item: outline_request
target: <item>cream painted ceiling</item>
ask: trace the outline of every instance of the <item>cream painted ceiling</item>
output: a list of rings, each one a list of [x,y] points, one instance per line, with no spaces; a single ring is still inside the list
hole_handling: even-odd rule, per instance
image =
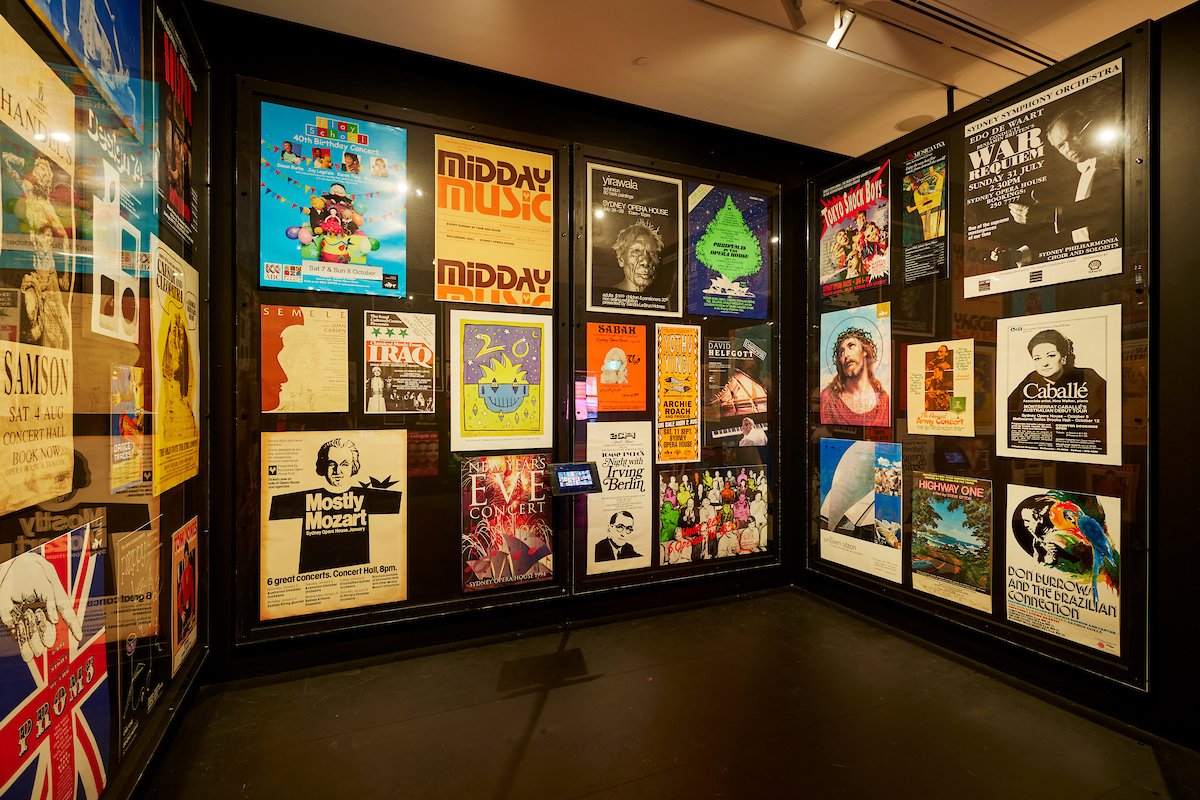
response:
[[[859,155],[947,112],[947,87],[953,87],[957,109],[1148,18],[1159,18],[1188,4],[1177,0],[955,0],[848,0],[845,6],[859,12],[838,51],[825,45],[833,26],[835,7],[824,0],[799,0],[804,24],[796,30],[785,7],[791,0],[341,0],[220,0],[223,4],[635,104],[845,154]]]

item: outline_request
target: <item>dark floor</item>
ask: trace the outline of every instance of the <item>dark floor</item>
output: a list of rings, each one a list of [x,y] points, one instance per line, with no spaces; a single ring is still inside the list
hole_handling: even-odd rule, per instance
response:
[[[418,798],[538,798],[949,798],[974,800],[1180,798],[1200,797],[1200,756],[1149,737],[1097,724],[800,591],[782,590],[718,605],[310,676],[292,674],[264,685],[229,684],[200,691],[155,778],[151,798]]]

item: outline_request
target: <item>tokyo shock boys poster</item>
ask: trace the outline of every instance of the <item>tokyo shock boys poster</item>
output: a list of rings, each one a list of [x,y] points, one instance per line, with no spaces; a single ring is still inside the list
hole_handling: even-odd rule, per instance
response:
[[[889,225],[890,160],[821,190],[821,225],[819,267],[819,282],[823,298],[846,291],[854,291],[888,284],[890,280]]]
[[[460,477],[461,491],[463,592],[472,592],[530,582],[547,582],[553,580],[553,522],[547,475],[548,454],[535,454],[471,457],[463,458]]]

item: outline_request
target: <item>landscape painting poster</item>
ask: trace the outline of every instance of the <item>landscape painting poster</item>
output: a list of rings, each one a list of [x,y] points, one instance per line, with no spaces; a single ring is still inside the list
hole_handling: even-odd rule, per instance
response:
[[[702,183],[690,183],[688,187],[688,313],[696,315],[763,319],[767,318],[771,269],[769,250],[770,206],[767,198],[756,194]]]
[[[587,323],[587,375],[585,385],[585,401],[589,409],[599,413],[615,411],[645,411],[647,406],[646,326],[602,323]]]
[[[770,439],[770,409],[773,391],[772,368],[772,328],[765,324],[733,330],[727,337],[706,338],[704,409],[706,446],[737,447],[766,447]]]
[[[548,473],[549,455],[544,453],[470,457],[462,459],[460,475],[462,526],[461,532],[462,586],[466,593],[530,583],[551,582],[554,574],[554,531]]]
[[[587,495],[587,515],[586,574],[592,575],[650,567],[654,546],[655,517],[652,513],[652,424],[648,421],[633,422],[588,422],[587,427],[587,460],[597,464],[602,492]]]
[[[912,472],[912,584],[914,589],[989,614],[992,609],[992,560],[993,546],[992,525],[993,513],[992,482],[985,479],[920,472]]]
[[[365,414],[403,413],[434,414],[436,334],[436,315],[368,310],[364,312]]]
[[[769,485],[764,464],[721,467],[674,466],[660,469],[657,474],[659,565],[682,564],[766,552],[772,537]]]
[[[172,535],[171,581],[172,595],[171,651],[172,655],[172,678],[176,675],[196,643],[198,634],[198,580],[199,572],[198,539],[199,535],[198,518],[194,517]]]
[[[949,277],[949,253],[946,222],[947,218],[947,143],[943,140],[919,148],[907,154],[903,163],[903,226],[902,235],[904,282],[908,284],[920,281],[945,279]]]
[[[656,380],[655,384],[656,416],[656,463],[692,463],[700,460],[700,365],[699,358],[701,330],[699,326],[660,323],[656,325]]]
[[[1121,305],[1114,305],[999,320],[998,325],[997,372],[1001,399],[996,403],[996,454],[1001,456],[1068,461],[1077,463],[1119,465],[1121,461]]]
[[[965,125],[965,219],[966,229],[964,293],[967,298],[1120,273],[1122,269],[1125,170],[1124,157],[1125,141],[1123,62],[1118,58],[1080,73]]]
[[[890,396],[892,377],[891,304],[886,302],[825,313],[821,315],[820,382],[820,419],[822,424],[887,428],[892,426],[892,412]]]
[[[895,583],[902,582],[903,521],[902,508],[902,447],[897,443],[827,439],[820,439],[820,558]]]
[[[587,311],[666,317],[681,317],[683,313],[683,242],[682,183],[679,179],[595,163],[588,163],[586,172],[587,200],[586,268],[587,272]]]
[[[156,237],[152,237],[151,327],[153,350],[154,431],[153,446],[153,486],[155,496],[197,474],[199,469],[199,408],[201,364],[199,354],[199,273]]]
[[[909,433],[935,435],[973,437],[975,433],[974,417],[975,411],[975,391],[974,341],[969,339],[914,344],[907,347],[907,412]]]
[[[348,363],[347,348],[348,326],[347,311],[343,309],[263,304],[260,308],[261,364],[261,410],[265,413],[299,413],[346,412],[348,408]]]
[[[819,261],[819,283],[822,297],[829,297],[836,294],[887,285],[891,275],[889,246],[890,236],[889,174],[890,160],[880,165],[875,165],[821,189],[819,198],[821,205],[821,225]]]
[[[403,601],[407,595],[407,432],[403,430],[359,430],[345,431],[262,432],[261,437],[260,583],[260,619],[268,620]]]
[[[1006,589],[1006,618],[1011,622],[1116,656],[1120,655],[1121,507],[1120,498],[1011,484],[1007,486]]]

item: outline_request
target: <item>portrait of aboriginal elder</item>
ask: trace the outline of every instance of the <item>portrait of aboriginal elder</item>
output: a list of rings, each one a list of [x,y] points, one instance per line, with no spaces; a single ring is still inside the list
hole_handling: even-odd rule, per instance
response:
[[[870,333],[860,328],[848,327],[840,333],[833,345],[831,354],[836,372],[820,393],[821,421],[826,424],[884,427],[891,426],[890,400],[887,392],[875,374],[879,345]]]
[[[643,220],[639,219],[627,226],[618,233],[612,245],[623,277],[613,288],[620,291],[640,294],[648,292],[654,284],[657,276],[661,253],[664,247],[664,242],[658,229]]]

